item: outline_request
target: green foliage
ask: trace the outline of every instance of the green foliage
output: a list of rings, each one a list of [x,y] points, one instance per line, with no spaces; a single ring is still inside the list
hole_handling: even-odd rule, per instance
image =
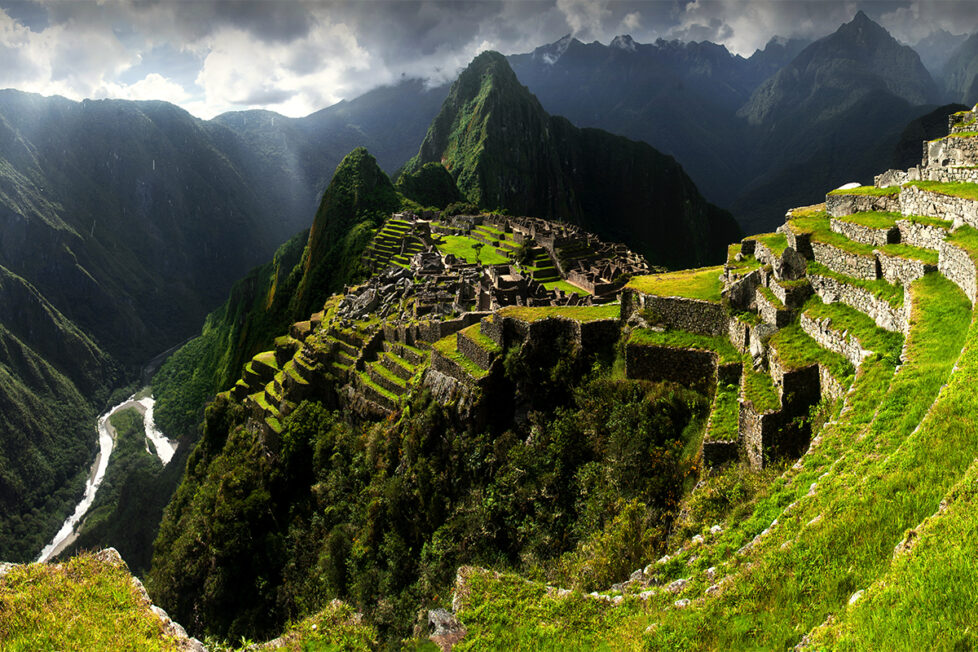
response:
[[[978,184],[958,182],[950,183],[945,183],[933,181],[913,181],[908,184],[919,188],[923,190],[945,195],[964,198],[969,200],[978,201]]]
[[[126,567],[100,561],[88,553],[72,558],[64,564],[33,564],[14,568],[0,579],[0,640],[5,651],[13,652],[58,649],[175,651],[181,649],[172,638],[164,634],[162,623],[139,593]]]
[[[396,189],[406,198],[416,202],[422,206],[443,209],[454,203],[458,202],[462,199],[454,180],[441,164],[434,162],[429,162],[412,172],[405,172],[397,180]]]
[[[693,469],[684,449],[701,428],[706,409],[705,398],[674,386],[610,379],[607,364],[579,354],[563,342],[512,349],[506,356],[507,394],[493,397],[493,405],[519,405],[522,421],[500,409],[480,431],[458,422],[427,395],[415,396],[396,422],[353,427],[318,403],[304,401],[284,420],[280,439],[270,455],[265,443],[242,426],[247,417],[238,405],[221,398],[208,409],[202,440],[188,461],[186,477],[165,513],[148,582],[154,596],[192,631],[231,637],[272,635],[286,621],[317,611],[337,597],[365,612],[384,640],[396,640],[408,632],[420,605],[443,603],[457,566],[464,561],[514,569],[567,581],[604,582],[659,547],[681,496],[684,479]]]
[[[443,217],[451,217],[459,215],[475,215],[481,212],[478,206],[474,203],[463,201],[458,201],[447,205],[442,213]]]
[[[811,275],[824,276],[867,291],[877,298],[887,302],[894,308],[898,308],[904,306],[904,287],[899,284],[892,284],[882,279],[872,280],[860,279],[840,274],[815,261],[809,261],[807,267],[807,273]]]
[[[752,236],[754,240],[768,248],[775,257],[779,258],[788,247],[788,243],[785,235],[781,233],[771,233]]]
[[[486,265],[505,263],[509,262],[509,258],[499,254],[490,248],[486,248],[482,242],[465,236],[445,236],[437,246],[439,250],[447,254],[452,254],[468,263],[480,263]]]
[[[888,229],[896,226],[896,220],[903,219],[902,214],[893,212],[883,212],[871,211],[869,212],[862,212],[837,218],[837,220],[847,222],[874,229]]]
[[[666,347],[699,349],[716,352],[721,364],[740,361],[740,354],[732,345],[727,337],[702,335],[676,330],[657,331],[650,329],[633,329],[628,340],[628,344],[666,346]]]
[[[745,399],[751,402],[757,412],[761,413],[781,409],[781,399],[770,375],[763,371],[754,370],[750,360],[745,360],[744,369],[743,393]]]

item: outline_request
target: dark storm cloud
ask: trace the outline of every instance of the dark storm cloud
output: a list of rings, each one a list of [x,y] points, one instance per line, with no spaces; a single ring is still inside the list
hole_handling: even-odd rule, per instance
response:
[[[607,42],[625,32],[641,43],[658,39],[713,40],[746,57],[776,35],[814,39],[832,32],[862,9],[904,42],[915,43],[940,27],[956,34],[978,31],[978,13],[972,0],[409,0],[221,0],[205,1],[129,0],[0,0],[0,48],[6,69],[0,72],[0,82],[72,97],[99,96],[142,97],[157,91],[204,116],[229,108],[259,106],[298,115],[406,76],[420,76],[436,83],[450,80],[481,49],[492,48],[507,54],[527,52],[569,33],[582,40]]]

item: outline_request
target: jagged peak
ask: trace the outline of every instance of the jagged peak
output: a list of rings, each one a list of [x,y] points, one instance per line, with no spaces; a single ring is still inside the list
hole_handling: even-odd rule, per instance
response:
[[[618,35],[610,43],[609,47],[626,51],[634,52],[636,50],[637,44],[631,36],[626,34],[627,35]]]
[[[533,52],[534,58],[542,59],[546,64],[553,65],[558,61],[574,41],[576,41],[572,34],[568,33],[553,43],[539,47]]]

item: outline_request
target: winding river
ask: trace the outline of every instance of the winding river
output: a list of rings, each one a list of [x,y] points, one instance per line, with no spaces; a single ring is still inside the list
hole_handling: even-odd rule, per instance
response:
[[[133,407],[143,415],[147,451],[156,454],[165,467],[173,457],[177,443],[168,439],[156,427],[153,417],[154,399],[150,397],[136,398],[136,393],[121,403],[113,407],[98,418],[96,426],[99,440],[99,450],[91,469],[82,499],[49,544],[40,553],[36,561],[41,562],[47,561],[61,552],[76,539],[78,526],[93,503],[98,489],[103,481],[115,443],[116,431],[108,421],[116,412]]]

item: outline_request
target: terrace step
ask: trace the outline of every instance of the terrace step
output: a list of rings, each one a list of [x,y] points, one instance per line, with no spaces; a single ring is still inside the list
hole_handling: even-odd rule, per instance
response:
[[[406,381],[410,380],[415,375],[415,367],[403,358],[392,352],[384,352],[380,357],[381,364],[395,375]]]
[[[867,356],[874,352],[886,355],[898,355],[904,338],[899,334],[879,328],[873,320],[861,312],[845,304],[840,303],[826,304],[814,297],[807,305],[800,318],[800,327],[820,345],[839,354],[848,359],[852,365],[858,367]]]
[[[366,399],[376,404],[388,412],[393,412],[397,407],[396,397],[386,390],[379,386],[368,376],[366,372],[357,372],[354,376],[358,390],[363,393]]]
[[[343,352],[350,357],[355,358],[359,352],[359,348],[352,346],[345,341],[344,341],[332,336],[327,336],[325,339],[330,345]]]
[[[757,307],[758,313],[765,322],[777,328],[783,328],[792,322],[794,316],[794,312],[786,307],[776,295],[769,288],[762,285],[755,288],[755,300]]]
[[[402,343],[385,341],[383,345],[384,351],[395,354],[412,365],[421,365],[427,358],[425,352],[418,348]]]
[[[878,246],[899,242],[900,232],[895,221],[903,214],[892,213],[868,212],[870,213],[859,213],[830,219],[830,226],[832,231],[841,235],[854,242],[872,246]]]
[[[978,183],[945,183],[933,181],[913,181],[904,185],[901,194],[901,212],[905,215],[917,215],[951,221],[958,224],[963,223],[978,227]]]
[[[366,364],[366,370],[371,380],[378,386],[399,397],[406,393],[407,389],[405,381],[383,366],[379,360]]]
[[[881,328],[894,332],[905,333],[909,327],[903,286],[891,284],[883,280],[868,281],[840,274],[816,263],[809,263],[808,278],[815,292],[824,303],[841,302],[861,312],[871,319]]]

